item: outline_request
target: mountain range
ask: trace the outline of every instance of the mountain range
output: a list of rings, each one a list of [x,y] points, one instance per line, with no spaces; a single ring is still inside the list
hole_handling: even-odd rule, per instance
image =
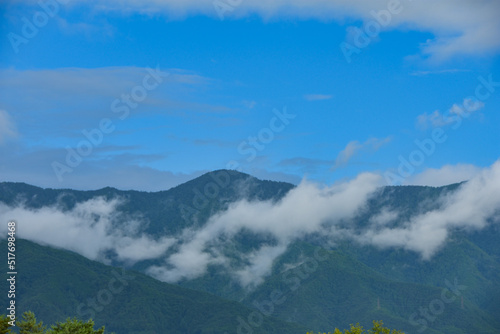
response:
[[[44,189],[22,183],[0,182],[0,219],[17,221],[18,231],[19,310],[32,310],[47,324],[74,316],[94,318],[97,325],[119,333],[304,333],[308,330],[326,332],[358,322],[369,328],[372,320],[383,320],[386,325],[410,333],[500,333],[500,247],[499,208],[493,208],[479,228],[448,223],[441,228],[442,215],[464,197],[469,186],[467,182],[443,187],[397,186],[384,187],[375,184],[368,175],[347,183],[324,188],[306,181],[297,186],[282,182],[264,181],[236,171],[220,170],[209,173],[169,190],[158,192],[127,191],[110,188],[91,191],[64,189]],[[433,217],[430,234],[424,235],[415,229]],[[400,240],[387,233],[396,231]],[[1,289],[7,290],[7,282],[2,281]],[[0,247],[7,248],[4,240]]]

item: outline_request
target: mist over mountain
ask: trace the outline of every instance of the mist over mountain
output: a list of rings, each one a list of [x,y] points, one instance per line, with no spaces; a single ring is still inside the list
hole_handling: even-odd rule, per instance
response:
[[[491,334],[499,326],[493,315],[500,310],[500,249],[495,241],[500,235],[500,163],[496,163],[466,182],[443,187],[399,186],[383,186],[380,175],[365,173],[351,180],[325,187],[305,180],[296,186],[282,182],[262,181],[237,171],[217,170],[166,191],[155,192],[122,191],[111,188],[89,191],[43,189],[20,183],[0,183],[0,220],[17,220],[19,237],[44,245],[75,252],[108,265],[117,265],[140,271],[159,280],[242,302],[249,307],[255,307],[254,300],[264,299],[275,290],[288,291],[290,303],[274,306],[273,316],[322,330],[357,319],[368,323],[371,317],[379,316],[402,328],[428,327],[436,333],[455,333],[459,328],[482,329]],[[440,320],[431,321],[418,313],[420,308],[433,301],[453,281],[468,287],[460,295],[461,308],[455,303]],[[315,264],[314,270],[301,276],[292,273],[307,264],[312,255],[310,246],[337,252],[333,260]],[[320,291],[345,298],[321,301],[314,316],[305,310],[317,304],[310,299]],[[350,316],[339,310],[348,308],[363,299],[367,309],[360,308]],[[471,312],[463,322],[452,322],[464,307]],[[335,279],[340,275],[352,275],[352,279],[340,282]],[[309,282],[297,291],[290,288],[298,283]],[[384,306],[373,309],[375,299]]]
[[[296,187],[290,184],[260,181],[245,174],[224,170],[213,172],[167,191],[148,193],[105,188],[97,191],[83,192],[68,190],[44,190],[20,184],[2,183],[2,202],[0,210],[0,220],[16,219],[21,222],[20,236],[29,240],[74,251],[91,259],[109,263],[120,263],[130,266],[146,260],[163,260],[147,268],[147,273],[163,281],[171,282],[203,276],[210,265],[224,266],[244,286],[259,284],[270,271],[274,260],[283,253],[292,242],[315,236],[332,245],[347,240],[360,245],[372,245],[378,248],[400,248],[415,252],[424,260],[430,260],[448,241],[452,231],[479,231],[497,222],[500,205],[500,163],[498,162],[466,183],[442,188],[396,187],[382,187],[382,181],[377,174],[362,173],[355,179],[330,186],[322,186],[305,180]],[[242,235],[251,236],[258,244],[247,252],[234,252],[240,243],[236,241]],[[402,193],[415,194],[405,204]],[[240,266],[234,267],[235,256]]]

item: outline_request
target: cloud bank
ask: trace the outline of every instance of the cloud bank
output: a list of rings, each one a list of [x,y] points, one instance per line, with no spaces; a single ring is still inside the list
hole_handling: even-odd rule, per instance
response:
[[[417,185],[437,187],[461,182],[469,180],[478,175],[482,170],[476,166],[469,164],[459,164],[457,165],[446,165],[438,169],[434,168],[429,168],[407,180],[406,184],[411,185]]]
[[[243,230],[251,232],[257,235],[271,236],[275,241],[275,245],[265,245],[256,251],[243,257],[250,265],[237,270],[236,275],[244,286],[252,283],[259,283],[263,276],[269,274],[273,260],[283,253],[291,242],[305,235],[321,231],[324,224],[330,224],[352,218],[365,205],[367,200],[381,185],[381,176],[374,174],[361,174],[355,179],[349,182],[323,188],[311,183],[304,181],[277,203],[270,201],[260,201],[250,202],[245,200],[234,203],[225,211],[212,216],[206,225],[199,230],[193,231],[186,231],[183,243],[177,252],[166,259],[165,266],[153,266],[147,271],[153,276],[163,281],[174,282],[184,278],[190,279],[198,277],[204,273],[210,264],[227,264],[228,260],[221,252],[217,240],[229,241],[239,232]]]
[[[382,247],[400,247],[420,253],[424,259],[429,259],[444,245],[453,229],[478,230],[484,228],[490,221],[495,219],[499,222],[500,206],[500,160],[492,166],[482,171],[462,186],[455,192],[441,199],[443,204],[440,209],[429,211],[414,217],[394,228],[370,229],[358,237],[360,241]]]
[[[43,244],[75,251],[91,259],[108,262],[112,259],[130,264],[149,259],[159,259],[158,263],[148,268],[146,273],[160,280],[173,283],[184,279],[189,280],[203,276],[211,265],[221,265],[242,287],[251,288],[261,283],[271,272],[274,261],[287,250],[290,244],[307,236],[318,235],[333,243],[347,239],[363,245],[370,245],[382,248],[401,248],[418,253],[424,259],[428,260],[445,245],[454,230],[479,230],[490,224],[500,222],[500,159],[490,167],[475,172],[473,177],[453,192],[442,196],[437,202],[441,204],[436,208],[421,212],[409,218],[400,208],[380,207],[367,218],[366,224],[357,225],[355,220],[369,208],[369,200],[379,195],[383,179],[380,175],[369,173],[361,174],[352,180],[325,187],[304,180],[279,201],[253,201],[243,200],[233,203],[224,211],[216,213],[202,227],[188,227],[177,235],[150,236],[140,232],[147,222],[138,217],[123,216],[119,211],[120,199],[108,200],[95,198],[77,205],[71,210],[65,211],[58,207],[47,207],[39,209],[29,209],[21,205],[14,207],[0,206],[0,221],[17,220],[19,237]],[[241,232],[255,236],[255,245],[250,251],[242,252],[236,241]]]
[[[440,199],[441,206],[437,209],[428,211],[406,220],[401,219],[407,215],[394,208],[383,207],[369,218],[368,224],[361,229],[353,224],[354,219],[366,205],[369,199],[377,195],[380,184],[380,177],[375,174],[362,174],[352,181],[325,188],[304,181],[277,203],[240,201],[231,205],[228,210],[214,215],[204,227],[196,231],[188,230],[189,238],[185,238],[178,252],[166,259],[165,265],[149,267],[149,274],[161,280],[173,282],[183,279],[191,279],[203,275],[210,264],[217,264],[229,267],[229,259],[224,256],[221,244],[227,245],[237,233],[243,230],[259,235],[271,236],[275,242],[270,244],[264,244],[250,253],[242,256],[247,265],[241,268],[232,268],[233,276],[245,287],[260,284],[271,271],[274,260],[286,251],[289,244],[307,235],[318,234],[326,237],[333,242],[347,238],[363,245],[371,245],[382,248],[402,248],[419,253],[423,259],[429,259],[445,245],[452,231],[456,229],[482,229],[500,213],[500,160],[492,166],[483,170],[475,170],[474,176],[456,191]]]
[[[18,222],[17,227],[17,236],[40,244],[73,251],[93,260],[97,260],[106,263],[110,262],[109,252],[114,252],[117,260],[130,264],[143,260],[160,257],[172,244],[174,239],[167,237],[163,237],[156,239],[140,233],[141,226],[144,222],[136,218],[126,217],[117,210],[122,201],[116,199],[108,201],[101,197],[99,197],[77,204],[71,211],[64,211],[59,207],[45,207],[38,209],[30,209],[22,205],[14,207],[9,207],[0,202],[0,221],[14,220]],[[3,236],[7,233],[6,224],[2,224]]]

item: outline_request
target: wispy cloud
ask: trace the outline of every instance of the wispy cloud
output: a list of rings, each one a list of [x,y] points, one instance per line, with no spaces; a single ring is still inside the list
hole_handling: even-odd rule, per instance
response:
[[[469,116],[470,114],[478,111],[484,108],[485,104],[483,102],[469,98],[465,98],[461,104],[453,104],[446,114],[444,114],[437,110],[430,114],[426,113],[417,116],[417,127],[423,130],[428,128],[443,127],[455,123],[458,116],[460,118]]]
[[[383,247],[400,247],[420,253],[424,259],[430,259],[446,242],[450,234],[454,229],[479,230],[491,223],[491,219],[500,214],[500,161],[498,161],[489,168],[483,170],[463,185],[455,192],[440,199],[441,207],[421,214],[399,223],[397,227],[389,227],[381,229],[371,229],[364,232],[358,239],[363,242]]]
[[[433,186],[442,186],[470,180],[481,172],[480,168],[474,165],[468,164],[459,164],[455,165],[446,165],[440,168],[429,168],[418,174],[406,180],[406,184]]]
[[[76,169],[71,173],[66,173],[62,183],[58,183],[51,165],[53,161],[64,161],[68,153],[65,149],[46,148],[37,146],[31,149],[19,147],[8,147],[0,146],[2,177],[1,181],[24,182],[43,187],[54,188],[62,187],[83,190],[94,190],[109,186],[124,190],[131,189],[147,191],[156,191],[167,190],[202,174],[205,170],[186,171],[182,173],[147,167],[151,163],[163,161],[170,158],[168,154],[143,153],[134,146],[103,145],[95,148],[93,155],[82,162],[82,168]]]
[[[468,98],[464,99],[463,103],[461,105],[457,104],[455,104],[449,109],[449,113],[452,114],[459,116],[464,116],[466,112],[467,113],[470,113],[475,112],[482,109],[486,105],[482,102]]]
[[[126,216],[118,209],[123,202],[119,199],[106,200],[102,198],[95,198],[78,204],[71,210],[63,210],[58,206],[30,209],[21,204],[11,207],[0,203],[0,220],[16,219],[23,222],[24,228],[19,231],[19,236],[39,243],[72,250],[92,259],[108,262],[110,252],[115,254],[116,259],[130,263],[150,259],[161,259],[162,263],[149,267],[147,272],[158,279],[169,282],[200,277],[206,273],[209,266],[214,264],[222,266],[244,287],[258,285],[271,271],[274,260],[286,251],[291,243],[311,234],[324,236],[330,241],[350,240],[382,248],[395,247],[417,252],[424,259],[429,259],[445,245],[452,231],[456,229],[475,230],[481,229],[498,220],[500,212],[500,160],[490,167],[475,172],[468,182],[463,184],[454,192],[445,194],[436,200],[439,206],[409,217],[397,207],[382,207],[370,217],[365,225],[359,226],[354,222],[368,206],[369,200],[379,193],[383,181],[380,175],[368,173],[358,175],[355,179],[325,188],[306,181],[290,191],[279,202],[242,200],[233,203],[224,211],[216,213],[202,227],[188,227],[178,234],[152,237],[143,233],[144,221],[140,216]],[[241,260],[239,265],[224,251],[234,246],[234,236],[244,231],[256,236],[265,236],[266,242],[260,242],[252,252],[233,254]]]
[[[383,180],[378,174],[360,174],[356,179],[329,187],[323,187],[304,181],[277,203],[270,201],[251,201],[243,200],[232,204],[226,211],[218,213],[211,217],[206,225],[197,230],[187,229],[178,252],[168,257],[162,266],[153,266],[148,269],[149,274],[163,281],[174,282],[184,278],[191,279],[203,275],[211,264],[227,265],[229,261],[220,250],[221,243],[230,242],[236,234],[244,230],[257,235],[271,236],[277,243],[264,245],[250,254],[240,254],[248,264],[240,268],[230,268],[233,273],[243,286],[259,283],[263,276],[269,274],[274,259],[283,253],[291,242],[308,234],[321,231],[325,223],[334,223],[351,218],[365,205],[367,198],[377,190]]]
[[[417,117],[417,126],[421,129],[426,129],[430,127],[434,128],[437,127],[442,127],[453,123],[453,120],[451,118],[444,115],[438,110],[435,110],[435,111],[429,114],[426,112],[418,116]]]
[[[333,95],[321,94],[306,94],[308,95],[304,95],[304,99],[308,101],[315,101],[328,100],[333,98]]]
[[[14,122],[8,113],[4,110],[0,110],[0,145],[4,144],[7,140],[12,139],[18,137],[18,134],[16,126]]]
[[[358,141],[353,141],[349,142],[346,146],[338,155],[332,168],[332,170],[342,167],[348,164],[351,159],[359,152],[366,149],[372,151],[377,151],[383,146],[389,143],[393,139],[390,137],[380,139],[378,138],[371,138],[364,142],[363,144]]]
[[[252,100],[251,101],[247,100],[243,100],[245,101],[242,101],[242,104],[248,109],[253,109],[257,104],[257,102]]]
[[[471,72],[471,70],[461,69],[445,69],[441,70],[437,70],[421,71],[417,71],[410,73],[410,75],[417,76],[423,76],[439,74],[451,74],[458,73]]]
[[[57,206],[34,209],[28,208],[21,204],[14,207],[9,207],[0,202],[0,220],[5,221],[14,219],[23,223],[23,228],[19,230],[19,237],[42,244],[74,251],[90,259],[97,260],[107,263],[113,259],[108,256],[113,253],[117,260],[131,264],[141,260],[156,258],[162,255],[173,243],[173,239],[169,237],[154,238],[141,232],[141,228],[145,226],[144,221],[139,217],[128,217],[117,210],[122,203],[120,199],[105,200],[104,198],[99,197],[79,203],[72,210],[65,210]]]
[[[56,16],[55,18],[58,25],[61,31],[66,34],[71,35],[75,35],[84,34],[88,38],[94,38],[98,36],[102,38],[108,38],[113,37],[117,30],[110,24],[106,21],[100,22],[100,24],[91,24],[84,22],[71,22],[64,18],[60,16]]]
[[[71,138],[75,133],[79,134],[83,129],[96,127],[103,118],[115,120],[121,114],[116,112],[130,98],[131,90],[138,85],[142,85],[151,68],[133,67],[104,67],[100,68],[65,68],[32,70],[0,69],[0,109],[15,110],[17,119],[21,122],[18,126],[23,128],[31,140],[41,141],[51,138]],[[190,71],[177,69],[161,69],[160,72],[170,74],[161,78],[161,85],[149,92],[146,99],[141,100],[140,104],[128,102],[139,108],[130,113],[131,118],[139,117],[153,117],[161,115],[173,116],[195,122],[202,118],[211,117],[213,122],[221,122],[215,115],[233,113],[232,109],[220,104],[212,104],[212,97],[206,90],[214,83],[212,79]],[[117,99],[121,100],[120,106],[114,108],[112,103]],[[38,125],[42,123],[46,125],[42,128]]]
[[[463,0],[458,7],[455,0],[444,0],[437,2],[430,0],[421,0],[406,3],[399,14],[392,17],[386,29],[402,29],[406,30],[410,27],[433,33],[435,38],[422,45],[422,55],[431,57],[437,60],[444,60],[456,55],[479,55],[498,52],[500,48],[500,23],[497,16],[500,11],[500,3],[496,0]],[[346,18],[356,19],[366,21],[374,21],[373,12],[387,9],[387,0],[272,0],[256,0],[254,1],[244,1],[237,6],[237,10],[231,11],[232,17],[244,17],[257,14],[266,19],[277,19],[281,17],[332,19],[344,22]],[[217,12],[211,1],[187,0],[167,0],[163,1],[151,0],[140,1],[136,0],[99,0],[91,2],[94,10],[105,12],[115,11],[130,14],[136,12],[149,15],[158,13],[177,19],[200,14],[217,17]],[[71,2],[87,5],[87,1],[79,0]],[[33,0],[23,0],[22,2],[34,4]]]

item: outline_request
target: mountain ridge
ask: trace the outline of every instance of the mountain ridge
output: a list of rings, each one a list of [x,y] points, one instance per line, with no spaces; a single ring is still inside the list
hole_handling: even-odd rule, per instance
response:
[[[275,305],[273,314],[285,321],[290,320],[298,321],[310,329],[329,331],[331,326],[347,326],[349,321],[359,321],[369,325],[370,317],[381,316],[396,327],[407,328],[412,309],[417,311],[439,297],[440,290],[446,287],[446,281],[457,279],[468,286],[463,295],[466,308],[471,314],[461,318],[469,320],[471,328],[460,320],[452,320],[460,309],[450,306],[442,320],[428,323],[429,333],[454,334],[461,331],[454,323],[477,332],[493,333],[500,325],[490,316],[500,311],[500,294],[497,284],[500,280],[500,248],[495,244],[500,232],[491,225],[488,229],[471,234],[454,230],[445,245],[431,261],[421,261],[417,253],[399,248],[381,248],[357,244],[351,240],[333,242],[328,236],[314,235],[300,238],[291,244],[272,261],[270,273],[264,275],[262,284],[249,291],[234,279],[236,271],[248,268],[257,250],[278,247],[279,243],[271,237],[244,229],[221,243],[224,247],[205,251],[223,253],[230,266],[209,262],[205,272],[195,278],[182,278],[177,281],[177,285],[245,304],[248,307],[254,307],[252,298],[268,298],[274,289],[284,286],[283,273],[294,268],[301,258],[290,255],[294,248],[298,254],[307,254],[309,248],[320,246],[343,255],[335,257],[337,262],[324,262],[317,272],[322,277],[306,284],[289,299],[292,305]],[[266,203],[264,207],[279,205],[291,190],[300,187],[285,182],[263,181],[246,174],[224,169],[208,173],[168,190],[155,192],[123,191],[108,187],[93,191],[83,191],[44,189],[17,183],[0,183],[0,203],[9,206],[23,204],[29,210],[47,207],[71,213],[77,205],[101,196],[108,204],[119,198],[115,210],[123,217],[140,217],[137,232],[151,237],[150,243],[161,241],[163,237],[184,238],[189,241],[189,233],[199,231],[206,227],[210,219],[241,203],[245,204]],[[350,225],[356,229],[362,229],[384,210],[399,213],[390,226],[396,227],[415,216],[441,207],[443,198],[447,198],[464,185],[460,183],[441,187],[415,186],[381,186],[359,209],[354,217],[338,226]],[[139,272],[151,274],[149,267],[160,266],[171,270],[170,257],[184,245],[174,243],[166,252],[153,258],[147,258],[124,266]],[[382,304],[380,311],[360,306],[370,300],[372,304],[377,295]],[[352,279],[337,283],[323,277],[345,275]],[[415,299],[419,293],[427,296],[415,304],[404,302],[405,298]],[[329,296],[330,302],[315,301],[309,296]],[[337,295],[350,296],[344,292],[349,290],[352,300],[335,300]],[[116,256],[111,258],[111,264],[119,266],[125,265]],[[342,309],[352,309],[352,319]],[[408,306],[403,310],[393,306],[399,304]],[[120,228],[120,217],[114,226]],[[371,284],[367,277],[373,277]],[[487,324],[480,324],[483,318]]]

